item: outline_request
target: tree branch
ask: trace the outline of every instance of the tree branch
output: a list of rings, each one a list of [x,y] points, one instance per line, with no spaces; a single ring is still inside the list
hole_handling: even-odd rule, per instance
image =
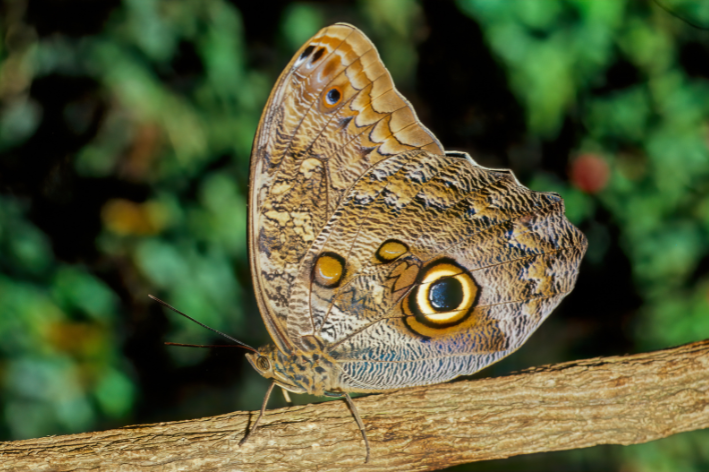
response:
[[[239,412],[203,419],[129,427],[107,431],[0,443],[0,469],[22,471],[111,470],[134,471],[151,470],[199,470],[280,471],[321,470],[354,472],[360,470],[431,470],[469,462],[502,458],[522,454],[589,447],[599,444],[637,444],[682,432],[709,427],[709,340],[670,349],[631,356],[599,358],[541,367],[506,377],[457,382],[366,397],[354,400],[364,421],[372,447],[371,463],[363,464],[365,452],[361,436],[344,401],[267,411],[260,430],[242,447],[237,446],[249,425],[255,420],[256,412]]]

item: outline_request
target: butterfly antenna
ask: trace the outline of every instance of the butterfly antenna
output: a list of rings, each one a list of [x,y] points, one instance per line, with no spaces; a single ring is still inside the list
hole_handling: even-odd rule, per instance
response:
[[[150,294],[148,296],[155,301],[186,318],[195,323],[233,342],[239,347],[258,353],[256,349],[228,335],[206,325],[200,322],[186,314],[178,310],[169,304]],[[221,346],[205,346],[184,344],[172,343],[166,343],[164,344],[191,347],[223,347]]]

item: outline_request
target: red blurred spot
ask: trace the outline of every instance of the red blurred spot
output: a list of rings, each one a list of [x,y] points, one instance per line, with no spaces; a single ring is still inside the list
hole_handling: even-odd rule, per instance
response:
[[[606,187],[610,176],[610,170],[608,164],[602,157],[592,154],[583,154],[574,160],[571,165],[570,176],[571,182],[578,188],[587,193],[591,194],[598,193]]]

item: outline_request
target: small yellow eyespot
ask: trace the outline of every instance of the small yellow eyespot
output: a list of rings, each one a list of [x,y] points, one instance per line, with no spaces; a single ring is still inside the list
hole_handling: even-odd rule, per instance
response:
[[[376,253],[376,257],[383,262],[390,262],[398,258],[402,255],[408,252],[408,247],[404,244],[398,241],[394,240],[387,240],[380,246]]]
[[[332,253],[323,253],[318,258],[313,270],[313,280],[319,285],[325,288],[331,288],[335,287],[339,284],[343,277],[345,269],[344,259],[339,255]]]

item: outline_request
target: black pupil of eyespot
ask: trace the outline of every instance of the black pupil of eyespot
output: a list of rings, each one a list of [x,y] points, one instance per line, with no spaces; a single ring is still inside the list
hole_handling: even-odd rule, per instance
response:
[[[311,45],[304,50],[300,57],[301,60],[305,58],[311,54],[314,49],[314,47],[315,46]]]
[[[324,54],[325,50],[324,48],[319,48],[321,49],[318,49],[311,59],[311,62],[315,62]]]
[[[433,309],[439,312],[451,311],[459,307],[463,300],[463,288],[461,282],[455,278],[445,278],[433,283],[429,291],[429,300]]]
[[[340,92],[336,89],[333,89],[329,90],[326,96],[326,98],[329,104],[332,105],[338,102],[340,98]]]

